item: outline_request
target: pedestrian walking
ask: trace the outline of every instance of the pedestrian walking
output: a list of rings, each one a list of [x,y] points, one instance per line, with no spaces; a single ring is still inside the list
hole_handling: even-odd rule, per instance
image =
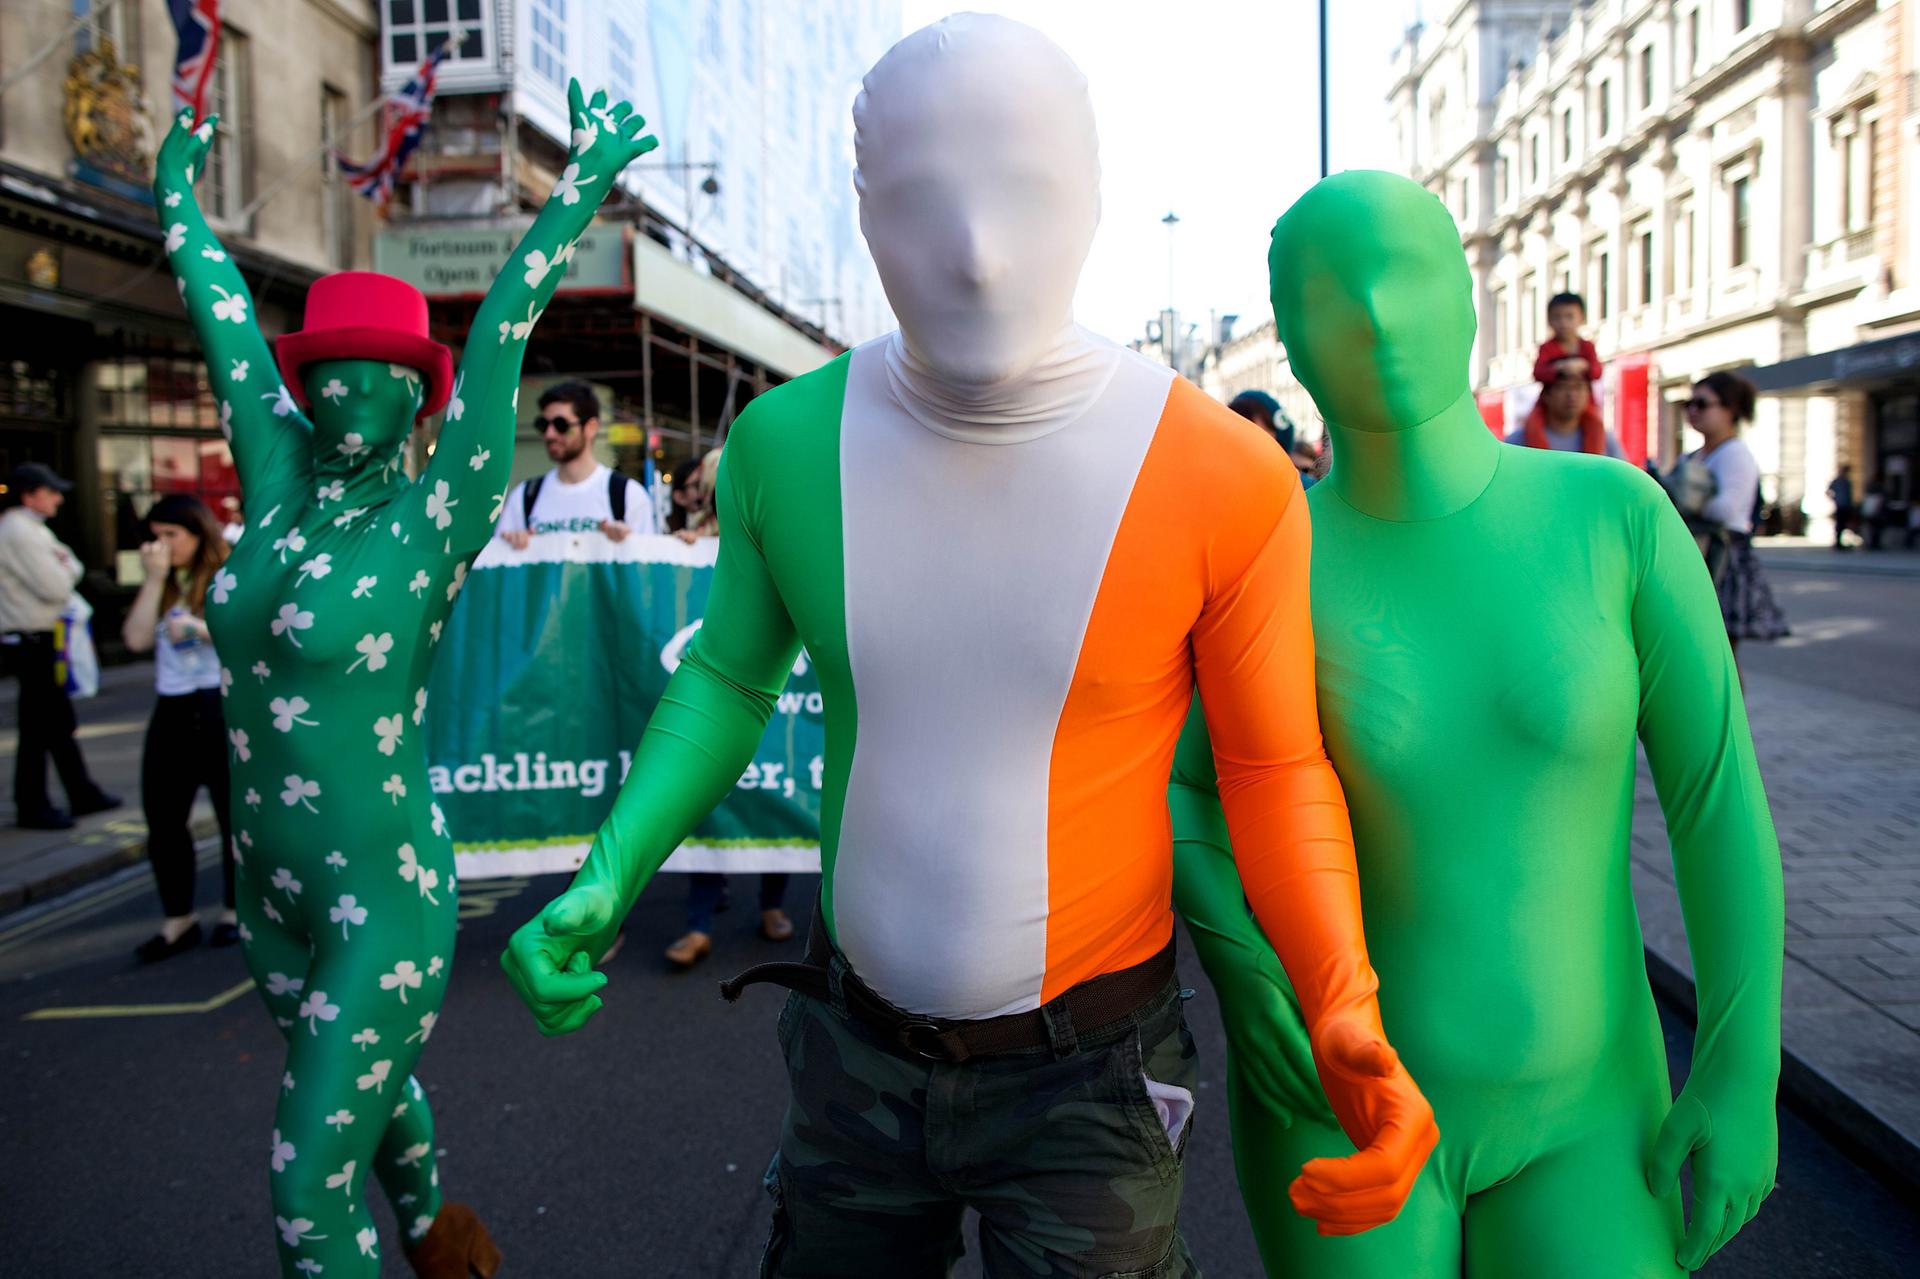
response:
[[[1773,640],[1789,634],[1789,628],[1752,547],[1753,514],[1759,502],[1759,466],[1751,450],[1739,434],[1741,424],[1752,421],[1756,392],[1749,382],[1728,372],[1715,372],[1695,383],[1686,407],[1689,424],[1704,437],[1701,448],[1683,457],[1681,466],[1702,466],[1712,481],[1711,494],[1700,503],[1698,513],[1681,510],[1706,538],[1702,546],[1714,575],[1729,639],[1735,650],[1742,639]]]
[[[1863,540],[1866,549],[1876,551],[1881,549],[1883,533],[1888,517],[1887,502],[1883,481],[1877,478],[1868,482],[1865,493],[1860,503],[1859,512]]]
[[[689,876],[687,908],[687,932],[666,949],[665,957],[679,968],[692,968],[711,953],[715,914],[728,909],[729,897],[726,875],[699,871]],[[759,934],[768,941],[779,942],[790,940],[795,932],[792,921],[783,909],[789,878],[786,873],[764,873],[760,876],[759,899],[760,913]]]
[[[1845,532],[1853,524],[1856,514],[1854,485],[1849,464],[1841,463],[1826,491],[1834,506],[1833,523],[1833,550],[1840,551],[1851,549],[1845,543]]]
[[[9,497],[15,503],[0,515],[0,648],[19,684],[19,733],[14,778],[16,825],[26,829],[57,830],[72,828],[75,818],[119,807],[120,799],[102,790],[91,778],[74,737],[76,714],[57,670],[56,628],[84,570],[79,560],[46,525],[64,502],[71,483],[43,464],[28,462],[13,470]],[[50,759],[59,776],[69,804],[66,810],[53,806],[48,795],[46,772]]]
[[[656,533],[654,509],[639,482],[599,462],[591,450],[600,428],[601,406],[593,389],[583,381],[565,381],[548,388],[539,398],[539,414],[533,424],[554,467],[544,474],[515,485],[502,511],[497,534],[517,550],[525,550],[535,532],[598,532],[617,543],[635,532]]]
[[[154,504],[146,516],[153,537],[139,548],[146,577],[123,622],[122,641],[135,653],[153,652],[156,701],[145,739],[142,762],[142,803],[148,829],[148,854],[164,916],[158,932],[135,949],[136,957],[147,964],[170,958],[200,944],[203,934],[193,909],[196,861],[189,821],[193,801],[203,787],[209,792],[221,835],[223,909],[210,939],[216,947],[238,942],[226,731],[221,698],[221,665],[204,618],[206,597],[229,552],[220,522],[203,502],[191,495],[166,495]]]

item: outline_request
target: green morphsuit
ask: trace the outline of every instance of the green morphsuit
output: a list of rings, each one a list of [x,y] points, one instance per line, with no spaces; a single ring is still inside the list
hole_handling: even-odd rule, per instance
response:
[[[454,953],[457,900],[451,839],[428,785],[422,727],[432,654],[471,562],[490,538],[508,484],[519,378],[527,337],[564,273],[565,258],[623,167],[655,144],[625,105],[583,104],[577,83],[571,92],[574,149],[560,183],[479,308],[430,464],[417,483],[402,468],[407,440],[423,407],[424,370],[384,358],[321,358],[301,368],[306,413],[281,378],[242,277],[200,214],[192,190],[215,127],[182,114],[159,152],[154,190],[170,262],[202,346],[245,499],[246,532],[211,587],[208,614],[220,656],[233,763],[238,911],[247,965],[289,1045],[271,1145],[271,1186],[283,1275],[372,1276],[381,1272],[377,1233],[362,1197],[369,1171],[379,1176],[414,1252],[423,1252],[442,1202],[427,1100],[410,1073],[436,1022]]]
[[[1317,1094],[1305,1032],[1284,975],[1244,905],[1212,788],[1213,760],[1197,712],[1183,740],[1169,796],[1176,838],[1176,897],[1227,1015],[1236,1166],[1269,1274],[1310,1276],[1661,1276],[1699,1267],[1752,1216],[1774,1183],[1783,937],[1782,867],[1712,586],[1686,528],[1653,481],[1614,460],[1502,446],[1482,424],[1468,386],[1473,287],[1456,228],[1438,200],[1404,177],[1355,171],[1320,182],[1276,224],[1270,263],[1278,334],[1328,424],[1335,459],[1328,481],[1313,489],[1312,610],[1322,731],[1351,808],[1368,938],[1387,1032],[1432,1101],[1442,1138],[1398,1219],[1362,1236],[1324,1239],[1286,1206],[1283,1187],[1304,1160],[1351,1150]],[[1645,750],[1664,811],[1699,990],[1693,1071],[1673,1100],[1628,877],[1636,737]],[[1676,1174],[1692,1160],[1691,1225],[1684,1225]]]

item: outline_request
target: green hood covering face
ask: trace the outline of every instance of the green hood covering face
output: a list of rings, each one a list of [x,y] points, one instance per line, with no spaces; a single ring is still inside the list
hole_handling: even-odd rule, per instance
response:
[[[1278,333],[1296,372],[1329,422],[1357,431],[1395,431],[1433,418],[1468,391],[1468,366],[1476,328],[1472,281],[1456,224],[1438,199],[1410,179],[1383,172],[1352,171],[1324,180],[1311,189],[1275,224],[1269,258],[1272,298]]]

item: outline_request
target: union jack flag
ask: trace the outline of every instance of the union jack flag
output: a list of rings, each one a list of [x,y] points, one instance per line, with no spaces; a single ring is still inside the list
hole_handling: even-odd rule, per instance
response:
[[[355,164],[336,151],[336,161],[354,191],[384,208],[392,196],[395,184],[413,151],[417,148],[430,117],[438,69],[454,49],[455,37],[444,41],[401,88],[388,98],[382,116],[382,140],[378,152],[364,164]]]
[[[172,84],[175,110],[191,107],[196,125],[205,117],[208,89],[215,63],[221,26],[218,0],[168,0],[169,13],[177,34],[177,52]]]

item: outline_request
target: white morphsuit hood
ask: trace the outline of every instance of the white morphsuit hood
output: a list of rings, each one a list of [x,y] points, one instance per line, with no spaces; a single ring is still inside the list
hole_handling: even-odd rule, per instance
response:
[[[1085,78],[1060,49],[1031,27],[996,16],[959,13],[903,38],[871,69],[855,104],[856,172],[862,228],[901,330],[887,338],[888,379],[894,393],[922,425],[959,438],[1006,442],[1036,437],[1069,422],[1105,388],[1120,350],[1074,325],[1071,302],[1100,216],[1098,144]]]

